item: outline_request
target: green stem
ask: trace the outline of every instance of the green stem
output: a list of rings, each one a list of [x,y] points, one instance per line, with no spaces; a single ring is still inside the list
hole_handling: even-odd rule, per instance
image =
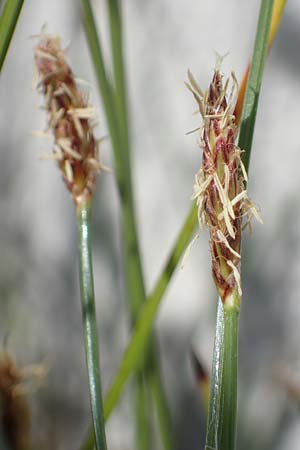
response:
[[[159,305],[162,298],[168,286],[174,272],[190,240],[197,223],[197,208],[194,202],[180,231],[162,272],[152,292],[142,307],[140,313],[139,317],[135,325],[131,339],[126,351],[123,356],[119,369],[104,400],[104,419],[107,420],[117,403],[122,393],[125,384],[130,376],[139,366],[141,356],[144,352],[148,342]],[[93,450],[93,439],[92,430],[89,430],[87,439],[80,450]]]
[[[240,297],[235,292],[233,304],[224,306],[219,298],[218,302],[218,306],[215,338],[211,380],[211,388],[209,410],[207,422],[207,429],[205,450],[217,449],[230,450],[235,450],[236,434],[237,394],[238,333],[238,323]]]
[[[145,303],[142,306],[139,317],[135,325],[130,342],[123,356],[119,369],[105,398],[104,407],[104,413],[105,419],[107,419],[118,401],[124,386],[130,375],[138,368],[141,356],[144,352],[150,336],[156,314],[162,298],[169,284],[171,278],[186,247],[190,241],[190,237],[197,223],[197,209],[195,204],[193,204],[163,270],[152,292]]]
[[[14,31],[24,0],[7,0],[0,18],[0,73],[2,68],[9,45],[13,35]]]
[[[99,355],[97,329],[96,318],[93,273],[91,252],[90,233],[90,206],[86,205],[79,208],[78,213],[79,252],[80,256],[80,281],[84,338],[87,368],[89,384],[91,409],[92,413],[94,433],[97,450],[106,450],[106,443],[103,412],[99,360]]]
[[[170,418],[169,412],[170,411],[166,410],[167,400],[165,397],[166,394],[162,388],[162,381],[159,372],[156,370],[150,369],[148,377],[150,382],[151,390],[154,401],[156,408],[157,418],[161,437],[164,450],[173,450],[174,447],[172,438],[170,437],[173,435],[172,430],[172,424]],[[152,356],[155,358],[155,355]]]
[[[150,398],[149,391],[146,384],[147,380],[145,375],[145,371],[139,370],[136,375],[137,382],[135,399],[136,403],[135,414],[136,412],[136,434],[137,448],[140,449],[151,450],[152,446],[152,438],[150,430],[150,424],[151,420],[150,415],[151,410],[150,403]]]
[[[224,337],[223,305],[221,300],[219,297],[218,302],[216,328],[213,355],[211,379],[210,384],[210,398],[207,421],[206,442],[205,450],[218,449],[218,441],[219,423],[221,415],[221,389],[222,375],[223,359]]]
[[[130,153],[128,119],[123,59],[121,14],[119,0],[108,1],[114,73],[115,92],[112,88],[107,76],[96,26],[91,6],[89,0],[82,0],[82,4],[87,36],[105,109],[112,140],[116,167],[116,174],[121,202],[122,222],[125,251],[125,276],[129,295],[132,323],[134,325],[146,297],[142,271],[134,211],[134,204],[131,184]],[[139,391],[146,387],[146,383],[140,384],[141,376],[137,378]],[[150,410],[145,403],[142,407],[146,410],[142,416],[146,417]],[[159,366],[157,360],[153,360],[154,370],[159,371]],[[142,399],[146,396],[140,393],[136,394]],[[145,440],[140,442],[140,449]],[[156,344],[153,340],[150,347]],[[145,364],[148,358],[143,357]],[[140,433],[146,436],[147,431]],[[164,409],[167,414],[167,404]],[[139,417],[140,412],[136,411]],[[143,420],[142,424],[147,423]]]
[[[238,146],[244,150],[243,161],[247,171],[249,166],[252,145],[257,109],[265,61],[267,53],[268,39],[271,24],[272,12],[274,0],[262,0],[259,15],[251,67],[248,80],[242,114]]]
[[[117,110],[119,114],[120,124],[120,130],[122,134],[122,140],[128,143],[127,147],[129,148],[129,137],[128,110],[127,105],[125,75],[123,56],[123,29],[122,25],[120,4],[119,0],[107,0],[107,5],[109,16],[112,55],[115,90],[115,102]],[[129,157],[129,151],[127,156]]]
[[[223,450],[231,450],[235,449],[236,443],[236,426],[237,404],[237,374],[238,352],[238,325],[239,309],[235,307],[226,307],[225,304],[223,313],[224,315],[224,344],[223,359],[221,393],[221,420],[219,425],[220,427],[220,441],[219,448]]]

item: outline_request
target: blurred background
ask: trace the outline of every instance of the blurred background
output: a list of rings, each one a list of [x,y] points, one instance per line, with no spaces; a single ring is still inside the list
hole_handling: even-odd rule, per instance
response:
[[[46,128],[46,116],[40,108],[44,101],[32,87],[34,35],[38,34],[46,22],[48,32],[60,35],[65,46],[69,45],[68,58],[76,77],[88,80],[99,117],[97,137],[108,135],[82,24],[79,3],[71,0],[26,0],[0,78],[0,303],[0,346],[8,335],[7,347],[20,367],[45,361],[50,370],[41,383],[35,382],[29,396],[33,417],[33,432],[37,450],[76,450],[82,441],[89,423],[89,409],[80,312],[75,215],[74,207],[54,163],[40,160],[41,155],[51,151],[51,140],[36,138],[31,132]],[[244,236],[243,286],[244,291],[240,328],[239,420],[238,448],[250,450],[288,450],[298,448],[300,436],[300,302],[300,210],[299,203],[300,181],[299,107],[300,95],[300,3],[296,0],[289,0],[279,32],[266,65],[254,139],[249,184],[250,196],[260,206],[264,225],[254,224],[253,237]],[[240,80],[252,51],[260,2],[191,0],[123,0],[126,67],[131,118],[132,162],[139,234],[148,293],[154,284],[190,206],[194,177],[201,160],[196,134],[185,135],[199,124],[199,116],[193,116],[196,104],[184,84],[188,67],[204,90],[209,84],[215,62],[215,51],[221,54],[229,53],[221,67],[226,75],[234,70]],[[183,268],[177,270],[160,308],[156,323],[164,382],[175,428],[177,450],[203,448],[205,433],[204,411],[191,360],[192,348],[205,367],[210,370],[217,298],[211,277],[207,232],[202,232],[195,244]],[[122,266],[122,241],[119,224],[119,203],[113,174],[102,174],[93,207],[93,251],[98,318],[100,330],[102,377],[105,392],[113,378],[130,335]],[[134,417],[130,382],[107,425],[108,446],[112,450],[131,450],[134,445]],[[109,47],[105,0],[96,0],[94,6],[108,65]],[[108,138],[102,145],[102,161],[113,168],[110,143]]]

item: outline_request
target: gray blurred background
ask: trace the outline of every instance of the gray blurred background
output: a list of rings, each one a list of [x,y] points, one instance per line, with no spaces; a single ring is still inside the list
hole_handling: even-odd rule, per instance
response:
[[[0,79],[0,253],[0,342],[8,334],[8,348],[21,367],[47,359],[49,372],[43,383],[30,394],[36,450],[76,450],[85,434],[90,419],[82,337],[78,279],[76,228],[74,222],[74,208],[55,164],[38,159],[43,153],[51,151],[51,141],[35,138],[30,132],[45,129],[46,117],[39,107],[44,100],[32,89],[34,36],[46,22],[49,32],[59,34],[66,45],[70,43],[69,60],[76,75],[90,82],[99,117],[98,137],[108,134],[83,30],[78,2],[70,0],[26,0]],[[244,295],[240,325],[239,450],[291,450],[299,448],[300,430],[299,402],[300,388],[300,307],[299,302],[300,276],[300,212],[299,203],[300,181],[299,107],[300,93],[300,2],[290,0],[266,67],[253,146],[249,188],[251,197],[261,208],[264,225],[255,224],[252,238],[245,236],[243,273]],[[233,69],[240,80],[252,49],[260,1],[158,0],[123,0],[126,64],[132,131],[132,160],[137,216],[147,290],[151,289],[189,209],[194,177],[201,160],[196,134],[187,136],[186,132],[198,126],[199,117],[191,115],[195,108],[193,99],[184,86],[187,68],[191,69],[204,90],[210,81],[215,60],[215,51],[221,54],[229,53],[221,69],[227,74]],[[178,450],[202,448],[205,434],[202,400],[197,388],[190,357],[192,347],[205,366],[210,369],[216,306],[216,293],[211,279],[207,232],[202,232],[183,268],[177,271],[162,303],[156,323],[160,344],[164,382],[173,417]],[[103,174],[99,180],[93,211],[93,251],[98,317],[100,328],[102,374],[104,390],[108,387],[118,367],[122,353],[130,336],[122,270],[118,199],[113,175]],[[131,450],[134,444],[134,421],[132,395],[129,382],[118,408],[110,418],[107,428],[108,443],[110,450]],[[109,52],[105,1],[94,1],[108,64]],[[102,146],[102,160],[113,168],[110,143],[108,139]]]

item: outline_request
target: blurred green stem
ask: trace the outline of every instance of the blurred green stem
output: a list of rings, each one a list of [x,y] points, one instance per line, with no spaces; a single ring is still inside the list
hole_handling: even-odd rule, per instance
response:
[[[7,0],[4,6],[2,14],[0,18],[0,73],[2,68],[9,45],[13,35],[14,31],[24,0]]]
[[[128,118],[123,60],[121,15],[119,1],[115,0],[108,1],[114,73],[114,89],[109,81],[106,72],[99,39],[91,6],[89,0],[82,0],[86,32],[97,76],[99,87],[103,101],[113,146],[117,180],[121,203],[123,236],[124,240],[125,275],[131,312],[132,325],[136,322],[140,309],[146,298],[135,219],[134,208],[134,202],[131,183],[130,148],[129,139]],[[146,429],[147,423],[146,418],[151,413],[147,404],[140,404],[137,413],[139,449],[145,449],[146,440],[145,436],[150,434]],[[141,402],[148,394],[140,392],[147,387],[147,377],[140,374],[137,378],[137,394]],[[151,370],[159,370],[158,360],[152,357],[147,363],[147,357],[143,356],[144,366],[136,367],[137,370],[145,371],[151,365]],[[144,407],[143,421],[138,420]],[[155,345],[153,340],[150,346],[150,350]],[[144,431],[139,428],[144,425]],[[167,406],[165,405],[165,412],[167,413]],[[164,424],[170,422],[166,420]]]
[[[259,15],[253,54],[251,66],[246,90],[242,113],[241,122],[238,145],[244,152],[242,156],[246,170],[248,171],[251,153],[258,103],[262,80],[263,73],[267,51],[272,14],[274,0],[262,0]]]
[[[139,365],[140,357],[145,350],[150,336],[154,320],[161,300],[169,284],[171,278],[185,249],[190,241],[191,234],[195,228],[197,221],[197,209],[195,203],[193,203],[186,220],[177,238],[174,246],[172,250],[161,274],[152,292],[142,307],[137,321],[134,328],[130,342],[124,354],[118,371],[105,398],[104,405],[104,413],[105,419],[107,419],[118,401],[124,386],[130,375],[136,370]]]
[[[106,450],[106,443],[104,423],[99,362],[99,355],[96,316],[93,275],[90,236],[90,205],[82,205],[77,211],[79,242],[80,268],[80,281],[84,337],[86,360],[89,384],[91,409],[92,413],[94,433],[97,450]]]
[[[122,25],[120,4],[119,0],[107,0],[107,6],[109,14],[109,18],[112,54],[113,68],[115,91],[115,102],[120,121],[120,131],[122,135],[122,141],[127,143],[127,156],[129,159],[129,146],[130,148],[129,135],[128,110],[127,105],[125,75],[123,55],[123,29]]]

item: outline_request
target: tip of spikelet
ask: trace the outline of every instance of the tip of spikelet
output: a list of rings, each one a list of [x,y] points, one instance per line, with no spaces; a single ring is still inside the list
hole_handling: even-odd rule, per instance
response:
[[[96,185],[96,177],[102,168],[99,157],[98,143],[94,136],[91,121],[95,116],[95,111],[87,103],[82,93],[78,88],[72,71],[66,60],[65,51],[61,48],[60,37],[42,33],[39,37],[39,41],[34,50],[34,55],[38,76],[37,88],[45,95],[45,108],[48,114],[48,128],[52,131],[54,138],[54,144],[52,156],[57,162],[67,187],[71,194],[74,201],[77,206],[91,202]]]

